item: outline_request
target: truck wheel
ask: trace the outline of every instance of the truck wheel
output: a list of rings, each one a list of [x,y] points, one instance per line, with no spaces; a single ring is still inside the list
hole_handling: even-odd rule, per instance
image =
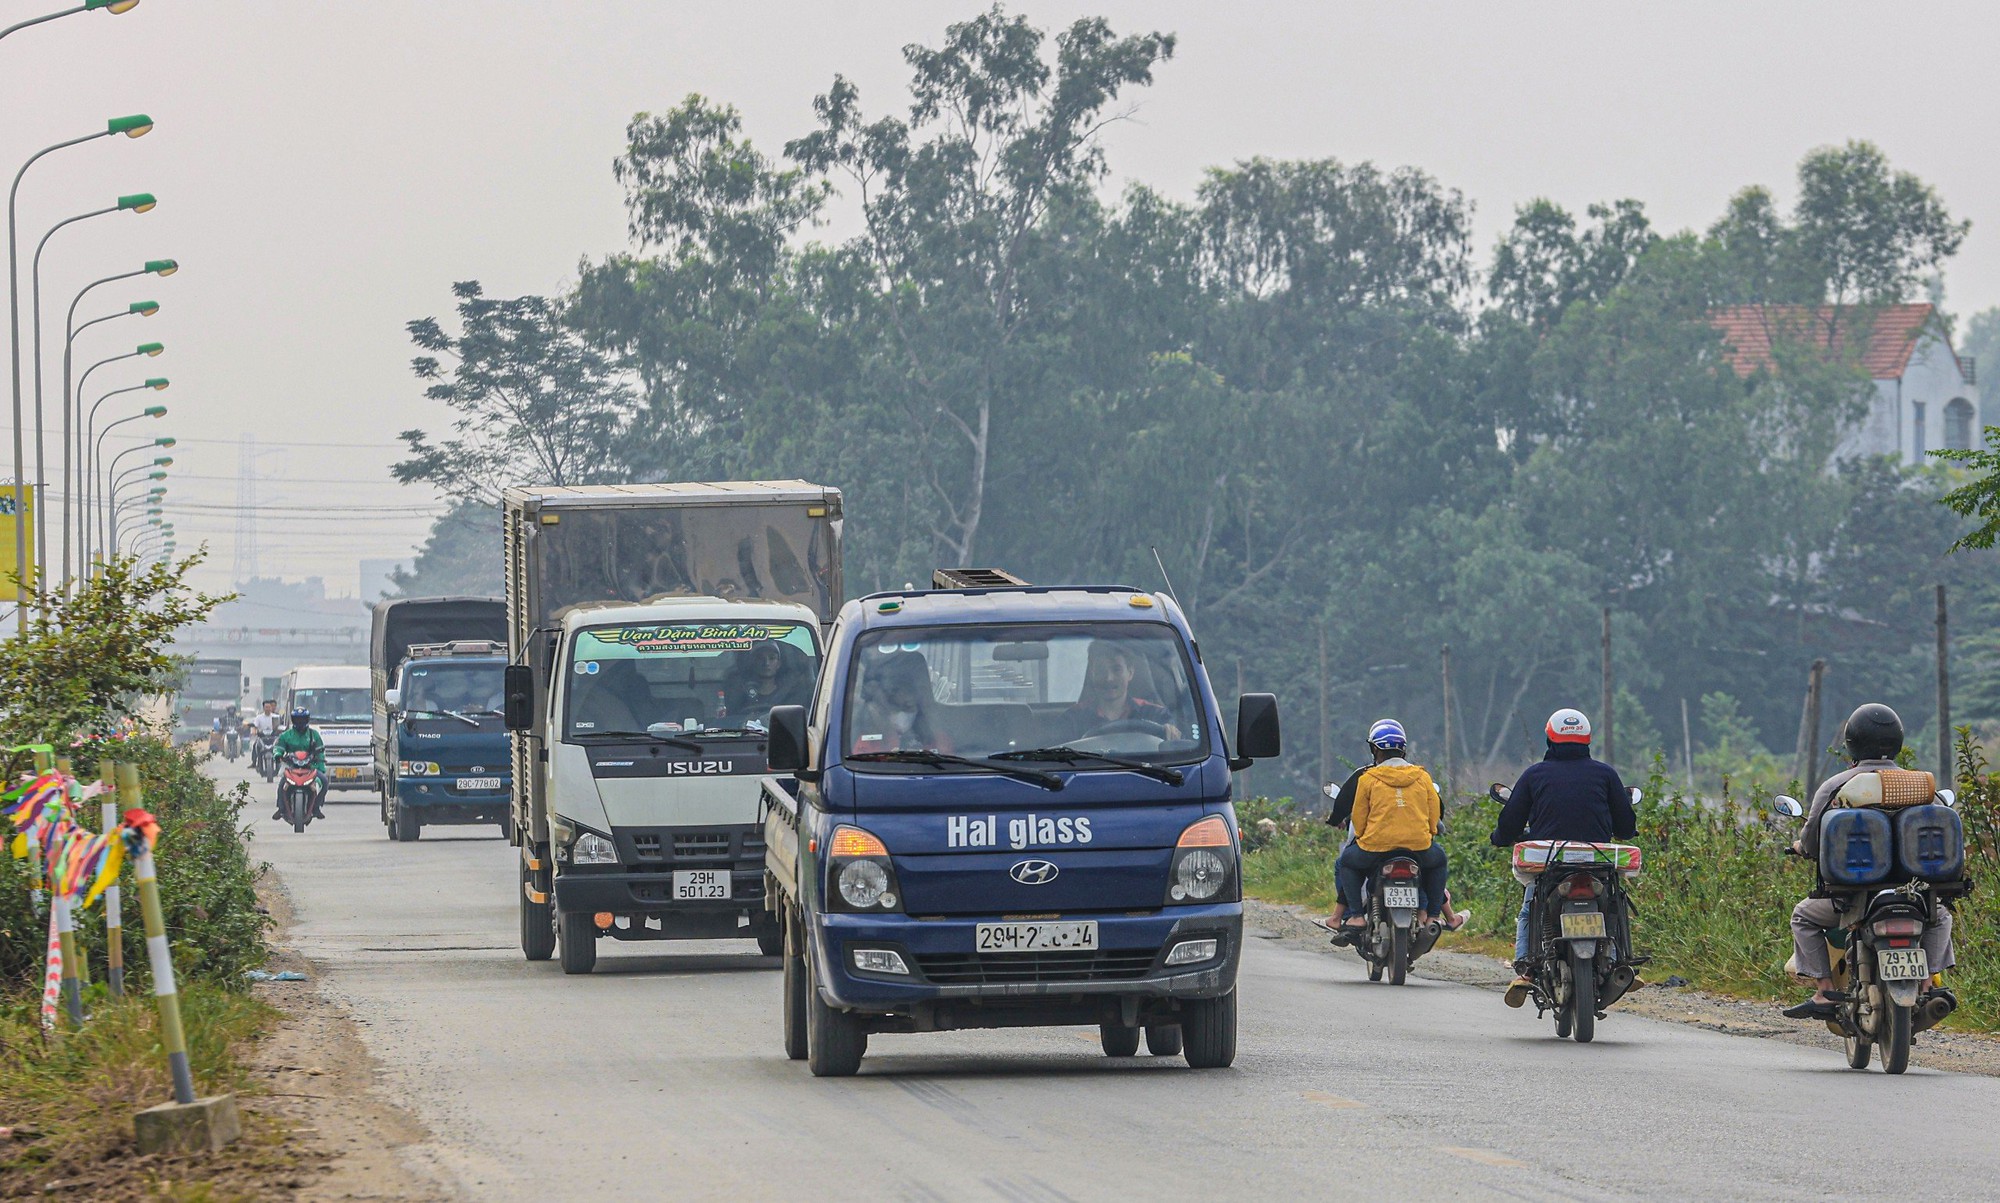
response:
[[[532,962],[547,961],[554,952],[556,940],[553,925],[551,904],[547,902],[537,903],[528,897],[527,890],[532,887],[540,891],[548,884],[523,861],[519,871],[521,889],[520,898],[521,946],[525,959]]]
[[[808,973],[803,953],[797,946],[791,921],[784,921],[782,930],[783,952],[782,972],[783,980],[782,1022],[784,1049],[789,1060],[805,1060],[808,1052],[807,1013],[808,991]]]
[[[398,799],[392,809],[392,838],[402,842],[414,842],[420,838],[422,824],[416,814]]]
[[[1183,1051],[1183,1038],[1181,1028],[1177,1025],[1150,1025],[1144,1028],[1147,1049],[1150,1055],[1165,1057],[1181,1055]]]
[[[867,1048],[867,1033],[859,1017],[826,1004],[817,990],[816,974],[808,957],[809,979],[806,993],[808,1064],[813,1077],[851,1076],[857,1072]]]
[[[1181,1028],[1184,1040],[1184,1055],[1189,1067],[1199,1069],[1228,1067],[1233,1061],[1236,1050],[1237,1020],[1237,997],[1233,989],[1219,998],[1189,1001],[1183,1005]]]
[[[1127,1027],[1121,1024],[1100,1023],[1100,1044],[1106,1056],[1114,1058],[1128,1058],[1134,1056],[1139,1048],[1141,1033],[1137,1027]]]
[[[758,930],[755,936],[760,955],[770,957],[783,955],[783,941],[781,931],[775,926],[768,929]]]
[[[397,837],[389,815],[389,800],[391,787],[385,784],[378,791],[378,810],[379,818],[385,829],[388,838],[392,841],[396,841]]]
[[[596,949],[597,932],[592,914],[583,912],[573,913],[557,913],[556,928],[560,964],[565,974],[578,975],[591,973],[597,958]]]

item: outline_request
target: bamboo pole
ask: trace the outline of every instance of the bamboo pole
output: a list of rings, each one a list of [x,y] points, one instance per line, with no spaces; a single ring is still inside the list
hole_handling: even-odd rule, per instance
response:
[[[123,997],[124,973],[123,963],[121,890],[115,879],[104,892],[103,899],[106,934],[107,978],[110,994],[115,998]],[[119,808],[117,802],[116,783],[112,760],[105,759],[100,762],[100,782],[107,789],[99,795],[106,800],[101,803],[100,811],[104,831],[111,834],[117,830]]]
[[[179,1007],[173,967],[152,852],[146,848],[135,858],[134,877],[138,888],[155,995],[160,1014],[162,1043],[167,1051],[176,1102],[188,1106],[196,1101]],[[129,810],[140,806],[142,798],[137,764],[121,763],[115,767],[120,805]]]

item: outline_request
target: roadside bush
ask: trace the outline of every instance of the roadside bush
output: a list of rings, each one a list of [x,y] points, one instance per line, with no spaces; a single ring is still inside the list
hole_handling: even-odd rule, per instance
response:
[[[180,981],[210,981],[228,988],[242,988],[244,972],[264,962],[266,918],[257,908],[254,886],[258,870],[247,851],[248,832],[239,828],[239,813],[248,800],[247,788],[239,785],[225,794],[199,766],[199,752],[148,735],[105,743],[93,742],[75,748],[77,774],[87,780],[97,773],[100,748],[114,759],[139,763],[144,806],[159,819],[161,830],[155,856],[164,913]],[[0,996],[23,986],[38,992],[45,954],[47,913],[32,915],[26,862],[0,856]],[[143,927],[128,864],[124,880],[124,961],[129,989],[150,990]],[[103,900],[78,917],[77,931],[93,980],[102,981],[105,973]],[[98,828],[97,800],[85,803],[87,826]]]

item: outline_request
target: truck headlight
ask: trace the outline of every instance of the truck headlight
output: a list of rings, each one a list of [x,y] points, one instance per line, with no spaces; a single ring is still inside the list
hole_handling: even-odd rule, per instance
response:
[[[611,840],[591,832],[580,833],[571,848],[571,863],[578,865],[616,864],[618,860],[615,846]]]
[[[875,835],[856,827],[843,825],[835,828],[828,844],[828,869],[833,885],[830,895],[842,905],[835,909],[864,912],[895,911],[898,907],[899,899],[893,867],[885,846]]]
[[[1189,826],[1180,835],[1171,861],[1167,897],[1167,903],[1191,903],[1236,900],[1234,836],[1222,816],[1209,816]]]

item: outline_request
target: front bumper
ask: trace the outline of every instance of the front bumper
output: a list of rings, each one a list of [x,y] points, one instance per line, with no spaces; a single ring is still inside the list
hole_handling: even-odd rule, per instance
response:
[[[495,822],[508,817],[511,800],[510,788],[505,777],[499,790],[469,792],[457,790],[446,778],[432,779],[401,778],[395,782],[398,805],[407,806],[419,813],[426,824],[469,824]]]
[[[559,913],[610,913],[621,921],[605,933],[615,938],[634,939],[687,938],[730,938],[751,934],[751,926],[765,915],[763,865],[742,863],[731,865],[685,866],[729,871],[732,895],[729,899],[675,900],[672,872],[596,871],[588,867],[559,872],[554,879],[554,906]]]
[[[976,924],[1003,921],[1003,915],[921,919],[900,915],[819,914],[813,917],[813,949],[822,993],[833,1006],[876,1013],[934,1016],[940,1005],[954,1017],[938,1026],[986,1026],[978,1014],[988,1012],[994,1025],[1032,1021],[1037,1012],[1059,1016],[1106,999],[1176,1000],[1216,998],[1233,990],[1241,954],[1242,910],[1240,902],[1198,907],[1172,907],[1145,915],[1076,913],[1064,919],[1093,919],[1099,923],[1099,951],[1062,960],[1042,954],[974,954]],[[909,975],[861,974],[852,968],[851,949],[865,947],[897,950],[912,971]],[[1208,961],[1169,968],[1162,963],[1169,948],[1183,939],[1212,937],[1219,938],[1218,953]]]

